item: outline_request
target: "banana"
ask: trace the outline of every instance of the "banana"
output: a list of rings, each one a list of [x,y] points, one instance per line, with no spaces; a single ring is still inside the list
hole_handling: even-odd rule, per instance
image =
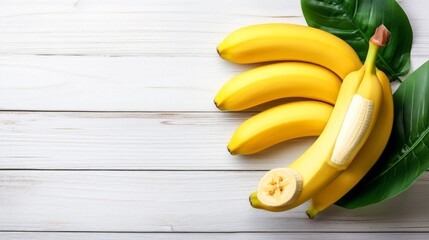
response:
[[[299,158],[290,164],[288,168],[274,169],[265,174],[259,182],[257,190],[257,198],[262,204],[273,207],[278,207],[292,204],[298,205],[306,201],[327,186],[346,169],[368,138],[376,122],[381,105],[383,91],[379,80],[375,73],[375,61],[379,47],[386,43],[390,33],[382,24],[371,39],[368,54],[363,67],[359,70],[348,74],[341,87],[336,104],[325,128],[322,133],[312,146]]]
[[[375,163],[382,153],[388,141],[392,129],[394,109],[391,89],[389,81],[386,75],[381,71],[377,70],[377,75],[383,88],[383,104],[379,118],[369,138],[356,157],[346,171],[345,171],[327,187],[313,197],[310,205],[307,211],[307,215],[311,218],[314,218],[317,214],[336,202],[342,197],[358,183]]]
[[[244,64],[251,63],[287,60],[309,62],[326,67],[336,73],[343,80],[350,72],[358,70],[361,65],[361,61],[353,49],[345,42],[336,36],[325,31],[310,27],[291,24],[271,23],[248,26],[237,30],[228,35],[217,47],[218,54],[223,58],[231,62]]]
[[[331,71],[323,67],[314,64],[301,62],[284,62],[264,66],[252,69],[238,75],[227,82],[223,86],[217,94],[214,100],[217,107],[221,110],[227,110],[234,111],[246,109],[264,103],[277,99],[289,97],[301,97],[323,101],[334,105],[341,85],[341,80]]]
[[[377,70],[376,73],[379,79],[383,89],[383,101],[381,111],[378,119],[373,131],[364,145],[348,168],[336,179],[320,192],[313,196],[310,206],[307,211],[307,215],[311,218],[313,218],[319,213],[337,201],[359,182],[359,181],[374,164],[381,154],[389,138],[393,123],[393,101],[391,89],[387,76],[381,71]],[[291,204],[286,206],[276,207],[267,206],[260,202],[257,197],[257,192],[255,192],[250,195],[249,200],[252,207],[269,211],[276,212],[285,211],[297,206],[299,204]]]
[[[307,101],[300,101],[283,104],[261,112],[243,122],[234,133],[228,145],[228,149],[231,154],[252,154],[260,151],[280,142],[296,138],[310,136],[319,136],[325,127],[333,108],[331,105],[322,102],[309,100]]]

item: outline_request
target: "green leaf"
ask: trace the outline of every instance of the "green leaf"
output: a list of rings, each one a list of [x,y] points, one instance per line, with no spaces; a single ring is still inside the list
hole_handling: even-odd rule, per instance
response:
[[[308,25],[331,33],[346,41],[357,53],[363,62],[367,53],[370,37],[374,34],[376,27],[383,23],[391,32],[391,37],[387,46],[380,49],[376,65],[381,70],[387,74],[391,80],[396,80],[400,76],[406,75],[410,69],[410,54],[413,36],[411,25],[405,13],[395,0],[301,0],[301,5],[303,13]]]
[[[404,191],[424,172],[429,168],[429,60],[404,81],[393,95],[395,114],[392,132],[387,146],[379,160],[363,179],[349,192],[335,204],[347,208],[356,208],[377,203],[394,196]]]

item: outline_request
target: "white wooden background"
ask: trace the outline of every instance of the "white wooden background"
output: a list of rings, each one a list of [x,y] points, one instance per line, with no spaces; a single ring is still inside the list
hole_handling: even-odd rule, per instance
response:
[[[246,157],[230,156],[226,150],[228,139],[241,121],[253,115],[255,111],[243,113],[225,113],[217,111],[212,100],[219,87],[231,77],[254,66],[241,66],[225,62],[216,55],[215,46],[232,30],[251,24],[271,22],[304,23],[298,0],[219,0],[215,1],[183,0],[0,0],[0,239],[81,239],[85,240],[106,239],[331,239],[429,239],[429,173],[424,174],[408,191],[382,204],[351,211],[333,206],[314,220],[309,220],[304,213],[306,205],[287,212],[273,213],[252,209],[246,200],[266,170],[291,163],[314,139],[302,139],[279,145],[258,155]],[[414,32],[412,63],[414,70],[429,58],[429,2],[425,0],[398,1],[409,16]]]

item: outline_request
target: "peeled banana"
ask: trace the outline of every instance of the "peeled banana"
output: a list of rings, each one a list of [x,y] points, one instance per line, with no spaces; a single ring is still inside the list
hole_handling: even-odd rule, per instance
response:
[[[317,214],[336,202],[358,183],[361,178],[366,174],[380,156],[389,138],[393,122],[393,103],[392,94],[388,78],[382,71],[377,70],[377,75],[383,88],[383,101],[381,111],[375,127],[367,141],[348,168],[344,171],[331,183],[314,196],[312,197],[311,204],[307,211],[307,215],[311,218],[314,218]],[[250,195],[249,200],[252,207],[274,212],[286,211],[299,205],[300,204],[293,203],[289,205],[278,207],[273,207],[265,205],[258,200],[256,191]]]
[[[302,203],[311,198],[314,193],[319,191],[337,177],[341,172],[343,168],[339,168],[329,162],[335,145],[335,141],[343,123],[346,113],[354,95],[359,87],[360,81],[355,81],[355,79],[362,78],[364,71],[360,71],[345,79],[340,90],[337,103],[334,108],[326,126],[323,132],[308,150],[300,157],[287,167],[293,174],[286,174],[289,172],[283,172],[284,174],[279,177],[280,173],[277,168],[266,173],[259,182],[257,190],[257,198],[265,205],[273,207],[277,207],[290,204],[295,202]],[[278,184],[283,179],[288,179],[289,182],[294,183],[300,187],[289,185],[279,188]],[[282,195],[289,195],[292,197],[288,199],[282,198]],[[297,191],[292,194],[288,192],[292,190]],[[295,195],[300,197],[294,199]],[[294,179],[295,181],[290,181],[289,179]]]
[[[283,62],[255,68],[240,74],[225,83],[216,96],[214,100],[217,107],[221,110],[227,110],[234,111],[246,109],[277,99],[291,97],[300,97],[323,101],[331,104],[335,103],[341,84],[341,80],[331,71],[323,67],[314,64],[302,62]]]
[[[361,65],[361,61],[353,49],[345,42],[336,36],[325,31],[310,27],[292,24],[280,23],[270,23],[249,26],[239,29],[231,33],[218,45],[217,50],[221,57],[231,62],[244,64],[261,62],[280,61],[286,60],[291,61],[299,61],[308,62],[323,66],[335,72],[340,78],[344,79],[350,72],[358,70]]]
[[[377,70],[377,75],[383,88],[383,102],[379,118],[377,121],[373,131],[367,141],[348,168],[335,180],[312,198],[311,204],[307,211],[307,215],[311,218],[314,218],[317,214],[336,202],[358,183],[376,162],[382,153],[388,141],[392,129],[393,121],[393,101],[391,89],[389,81],[386,75],[381,71]]]

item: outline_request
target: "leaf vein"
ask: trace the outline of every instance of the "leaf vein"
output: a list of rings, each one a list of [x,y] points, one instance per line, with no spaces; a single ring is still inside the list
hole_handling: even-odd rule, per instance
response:
[[[425,129],[420,137],[406,150],[403,154],[399,156],[399,158],[395,161],[380,174],[371,181],[371,183],[376,181],[377,179],[385,174],[391,170],[392,168],[395,169],[394,167],[406,157],[407,157],[409,153],[413,151],[416,146],[421,142],[423,141],[423,140],[429,132],[429,129]]]

